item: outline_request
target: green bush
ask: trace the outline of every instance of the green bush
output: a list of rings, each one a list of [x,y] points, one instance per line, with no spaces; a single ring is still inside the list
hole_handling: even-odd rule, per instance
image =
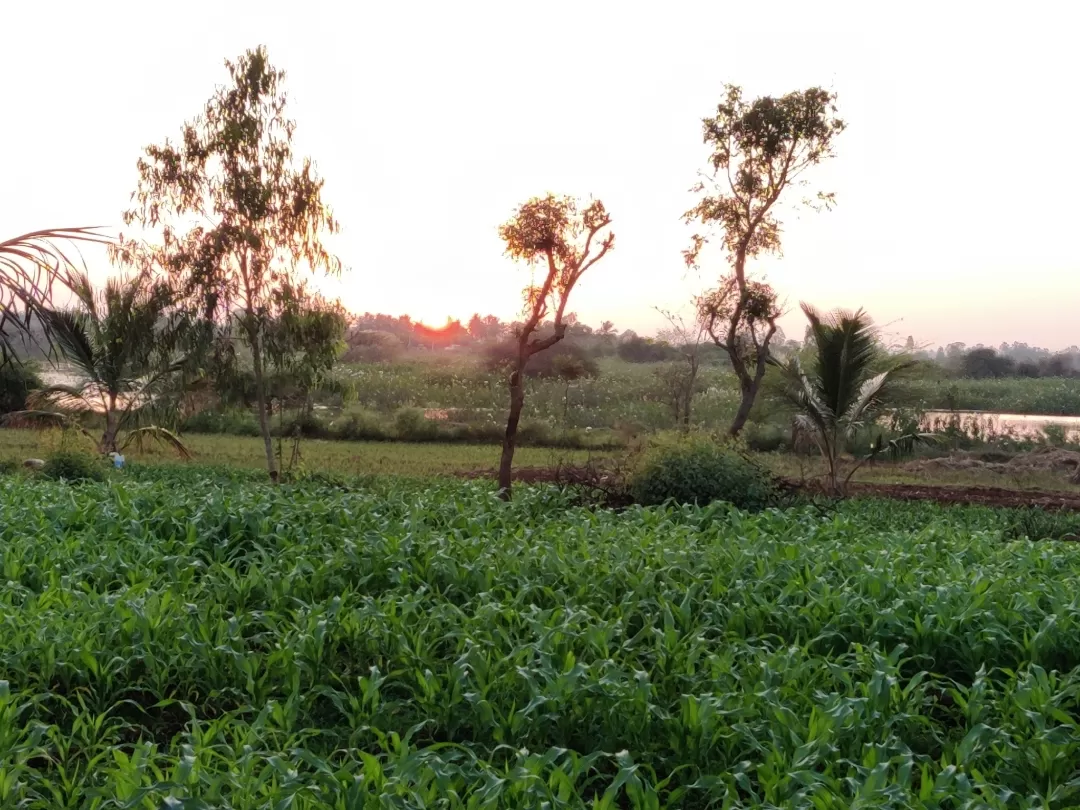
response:
[[[338,439],[356,441],[385,441],[393,438],[390,432],[378,415],[366,412],[352,414],[347,418],[333,425],[332,430],[333,436]]]
[[[103,465],[101,459],[88,453],[72,451],[60,451],[49,456],[41,470],[41,475],[50,479],[70,482],[89,481],[98,481],[104,479]]]
[[[397,412],[394,423],[396,435],[400,439],[408,441],[433,441],[438,438],[439,430],[438,423],[425,417],[423,410],[416,408],[402,408]]]
[[[670,441],[661,441],[646,450],[630,481],[630,494],[636,502],[645,505],[656,505],[672,499],[677,502],[702,505],[715,501],[726,501],[744,510],[761,510],[775,503],[778,493],[768,473],[751,462],[730,445],[723,445],[707,437],[689,436]]]
[[[0,460],[0,476],[16,474],[19,470],[19,464],[13,460],[8,459],[6,460]]]
[[[745,433],[747,449],[757,452],[776,452],[784,449],[788,442],[790,431],[786,432],[781,426],[774,424],[753,424],[748,426]]]
[[[43,386],[34,366],[10,361],[0,365],[0,414],[24,410],[26,397],[32,391]]]
[[[281,436],[291,438],[298,435],[304,438],[315,439],[321,439],[332,438],[332,432],[330,426],[313,414],[305,413],[299,415],[279,428],[275,428],[272,432]]]
[[[186,419],[181,426],[182,432],[213,434],[223,434],[241,436],[259,436],[259,430],[258,425],[253,414],[249,411],[241,409],[231,409],[223,411],[214,411],[210,410],[197,413]]]

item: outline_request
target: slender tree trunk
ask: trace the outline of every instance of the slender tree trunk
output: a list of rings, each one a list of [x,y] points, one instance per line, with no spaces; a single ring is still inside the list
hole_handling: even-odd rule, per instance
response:
[[[279,477],[272,441],[269,418],[265,385],[262,349],[258,334],[253,330],[249,330],[249,337],[252,354],[253,370],[255,381],[257,410],[260,433],[263,439],[267,462],[268,473],[271,480],[276,483]]]
[[[116,451],[116,446],[119,422],[116,412],[116,397],[110,394],[109,401],[109,407],[105,415],[106,426],[100,444],[100,453],[105,454]]]
[[[510,393],[510,408],[502,450],[499,471],[499,496],[506,501],[511,500],[511,479],[513,458],[515,450],[517,433],[524,402],[524,388],[523,371],[524,363],[519,359],[517,367],[510,377],[509,385]]]
[[[737,437],[745,425],[747,421],[755,401],[757,392],[757,387],[751,379],[741,380],[741,395],[740,404],[729,430],[730,437]]]

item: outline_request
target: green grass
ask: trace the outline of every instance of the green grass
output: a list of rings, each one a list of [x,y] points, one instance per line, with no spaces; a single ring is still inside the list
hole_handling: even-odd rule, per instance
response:
[[[500,450],[498,446],[488,445],[382,442],[360,442],[305,440],[301,444],[301,463],[304,470],[356,475],[374,474],[418,477],[449,475],[461,470],[494,469],[498,465]],[[199,463],[244,468],[265,468],[265,453],[261,438],[192,434],[183,437]],[[89,443],[73,435],[63,440],[55,433],[0,429],[0,460],[20,461],[32,457],[43,458],[62,444],[71,447],[91,447]],[[523,447],[516,450],[515,459],[516,466],[550,466],[559,462],[582,462],[589,457],[588,451]],[[131,460],[181,464],[172,451],[163,448],[147,447],[145,453],[133,452],[127,454]],[[283,456],[287,463],[291,452],[291,442],[285,441],[282,447]]]
[[[1066,808],[1080,805],[1080,546],[1005,540],[1008,516],[986,510],[852,501],[826,513],[807,508],[748,516],[723,507],[605,511],[575,509],[551,490],[522,488],[514,504],[499,503],[490,484],[408,482],[260,484],[255,472],[136,466],[109,481],[72,486],[14,475],[0,480],[0,808],[532,808]]]
[[[1011,490],[1032,490],[1080,494],[1080,486],[1070,481],[1066,473],[1043,470],[1027,470],[1023,469],[1004,471],[988,468],[914,470],[907,467],[907,462],[882,461],[864,465],[853,478],[853,482],[887,484],[909,484],[925,486],[987,487]],[[804,457],[781,453],[763,453],[753,456],[759,463],[774,473],[796,482],[807,482],[822,478],[826,473],[824,465],[817,456]]]

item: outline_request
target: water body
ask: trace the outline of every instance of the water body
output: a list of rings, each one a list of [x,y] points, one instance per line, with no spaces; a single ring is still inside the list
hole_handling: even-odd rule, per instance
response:
[[[923,417],[922,428],[931,431],[944,429],[951,425],[958,425],[968,433],[977,432],[983,435],[1009,435],[1019,438],[1042,438],[1046,428],[1063,430],[1066,438],[1071,441],[1080,441],[1080,416],[1059,416],[980,411],[927,411]]]

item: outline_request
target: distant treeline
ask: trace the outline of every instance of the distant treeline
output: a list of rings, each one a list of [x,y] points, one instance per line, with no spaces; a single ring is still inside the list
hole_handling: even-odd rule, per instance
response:
[[[1080,377],[1080,347],[1071,346],[1059,353],[1022,343],[1003,343],[997,348],[980,345],[970,348],[962,343],[954,343],[938,350],[932,357],[935,362],[956,376],[974,379],[1055,377],[1060,378]]]
[[[407,350],[444,350],[454,348],[471,349],[487,355],[491,365],[496,365],[506,356],[507,348],[521,326],[520,322],[505,322],[493,315],[474,314],[467,322],[452,318],[442,327],[435,328],[413,320],[408,315],[394,316],[378,313],[366,313],[352,318],[347,338],[349,348],[343,359],[347,362],[392,362]],[[656,337],[643,336],[630,329],[619,331],[610,320],[593,327],[571,313],[566,319],[565,347],[555,352],[596,357],[616,355],[627,362],[647,363],[677,360],[683,356],[682,346],[662,333]],[[699,349],[704,362],[727,363],[726,354],[703,335]],[[787,340],[780,330],[773,342],[774,350],[782,353],[800,348],[799,342]],[[535,334],[542,338],[554,328],[549,320],[540,326]],[[552,365],[537,358],[532,359],[540,365]]]

